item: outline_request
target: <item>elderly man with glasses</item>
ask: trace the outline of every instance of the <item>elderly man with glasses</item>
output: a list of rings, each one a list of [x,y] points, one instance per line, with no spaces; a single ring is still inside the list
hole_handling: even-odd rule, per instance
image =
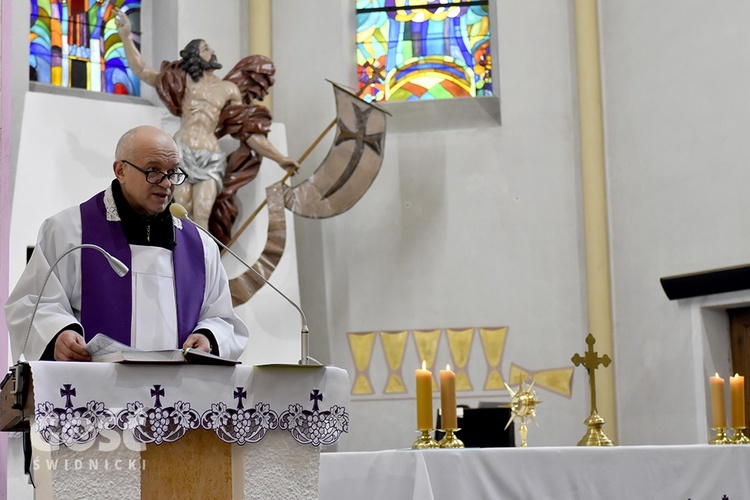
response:
[[[146,350],[184,348],[189,347],[236,359],[243,352],[248,336],[247,328],[234,313],[227,277],[214,242],[188,222],[175,219],[169,212],[176,187],[186,180],[187,175],[179,169],[180,154],[174,139],[155,127],[141,126],[126,132],[117,144],[113,166],[115,178],[107,189],[79,206],[72,207],[46,220],[41,227],[37,244],[30,260],[6,305],[6,318],[14,350],[25,344],[25,358],[85,361],[91,359],[84,344],[98,333],[103,333],[127,345]],[[129,267],[129,273],[121,278],[110,269],[106,260],[94,250],[85,248],[61,259],[46,285],[28,339],[26,335],[30,317],[44,278],[57,258],[69,249],[82,244],[98,245]]]

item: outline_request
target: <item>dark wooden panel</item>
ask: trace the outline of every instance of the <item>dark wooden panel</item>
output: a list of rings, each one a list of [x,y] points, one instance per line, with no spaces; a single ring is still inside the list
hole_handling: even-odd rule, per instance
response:
[[[730,322],[730,333],[732,364],[733,372],[745,377],[745,412],[746,420],[750,413],[750,308],[729,309],[728,311]]]

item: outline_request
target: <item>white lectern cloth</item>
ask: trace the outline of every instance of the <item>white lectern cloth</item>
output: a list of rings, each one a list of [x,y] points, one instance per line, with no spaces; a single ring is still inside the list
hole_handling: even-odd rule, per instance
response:
[[[333,367],[288,365],[238,366],[219,366],[52,362],[31,362],[37,427],[46,442],[70,446],[91,441],[103,429],[118,428],[131,431],[138,442],[174,442],[191,429],[201,427],[215,431],[222,440],[240,445],[260,441],[268,430],[278,429],[287,430],[297,442],[314,446],[334,444],[342,432],[348,432],[349,390],[348,376],[345,370]]]

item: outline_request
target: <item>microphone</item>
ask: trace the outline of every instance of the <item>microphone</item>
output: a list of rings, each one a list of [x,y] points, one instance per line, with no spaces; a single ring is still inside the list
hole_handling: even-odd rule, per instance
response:
[[[76,250],[86,248],[90,248],[99,251],[107,260],[112,269],[116,272],[118,276],[123,277],[130,271],[126,265],[99,246],[92,244],[81,244],[72,247],[61,254],[51,266],[45,277],[36,300],[29,322],[29,324],[19,357],[19,361],[26,361],[23,355],[32,327],[34,318],[41,300],[42,294],[51,275],[54,270],[63,257]]]
[[[309,331],[305,314],[299,306],[271,283],[260,273],[247,263],[228,247],[207,230],[195,222],[189,217],[186,209],[181,205],[173,202],[170,206],[170,211],[173,216],[182,220],[188,220],[197,228],[206,234],[221,247],[229,253],[249,269],[266,284],[279,294],[297,310],[300,315],[302,324],[301,335],[301,359],[298,364],[303,365],[309,365],[311,361],[319,365],[322,363],[309,356]]]

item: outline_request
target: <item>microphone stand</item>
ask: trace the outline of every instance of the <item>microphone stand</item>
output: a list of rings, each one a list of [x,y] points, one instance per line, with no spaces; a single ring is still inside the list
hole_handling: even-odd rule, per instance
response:
[[[91,244],[80,244],[69,249],[62,253],[51,266],[45,277],[35,303],[30,319],[29,324],[20,353],[19,361],[26,361],[23,355],[32,327],[34,318],[41,300],[43,292],[52,273],[63,257],[76,250],[80,249],[89,248],[97,250],[105,257],[112,268],[120,277],[124,277],[129,270],[126,265],[114,257],[101,247]]]
[[[206,229],[192,220],[187,214],[186,210],[180,205],[173,203],[170,207],[171,214],[178,218],[189,220],[195,227],[199,229],[207,235],[221,247],[254,273],[260,279],[280,295],[295,308],[300,315],[302,324],[301,333],[301,358],[298,364],[303,365],[307,365],[314,364],[321,365],[321,363],[309,355],[309,331],[305,314],[300,307],[276,287],[259,272],[248,264],[227,246],[218,239]]]
[[[4,392],[5,385],[9,382],[14,382],[9,393],[15,400],[10,407],[21,412],[20,416],[9,415],[3,416],[0,430],[13,430],[22,425],[25,418],[24,412],[30,387],[30,376],[29,363],[25,360],[24,353],[38,308],[45,288],[52,273],[63,257],[76,250],[90,248],[98,251],[105,257],[112,268],[120,277],[124,277],[129,271],[128,267],[99,246],[91,244],[82,244],[71,247],[61,254],[50,267],[44,279],[35,302],[21,349],[18,362],[12,366],[0,384],[0,388]]]

